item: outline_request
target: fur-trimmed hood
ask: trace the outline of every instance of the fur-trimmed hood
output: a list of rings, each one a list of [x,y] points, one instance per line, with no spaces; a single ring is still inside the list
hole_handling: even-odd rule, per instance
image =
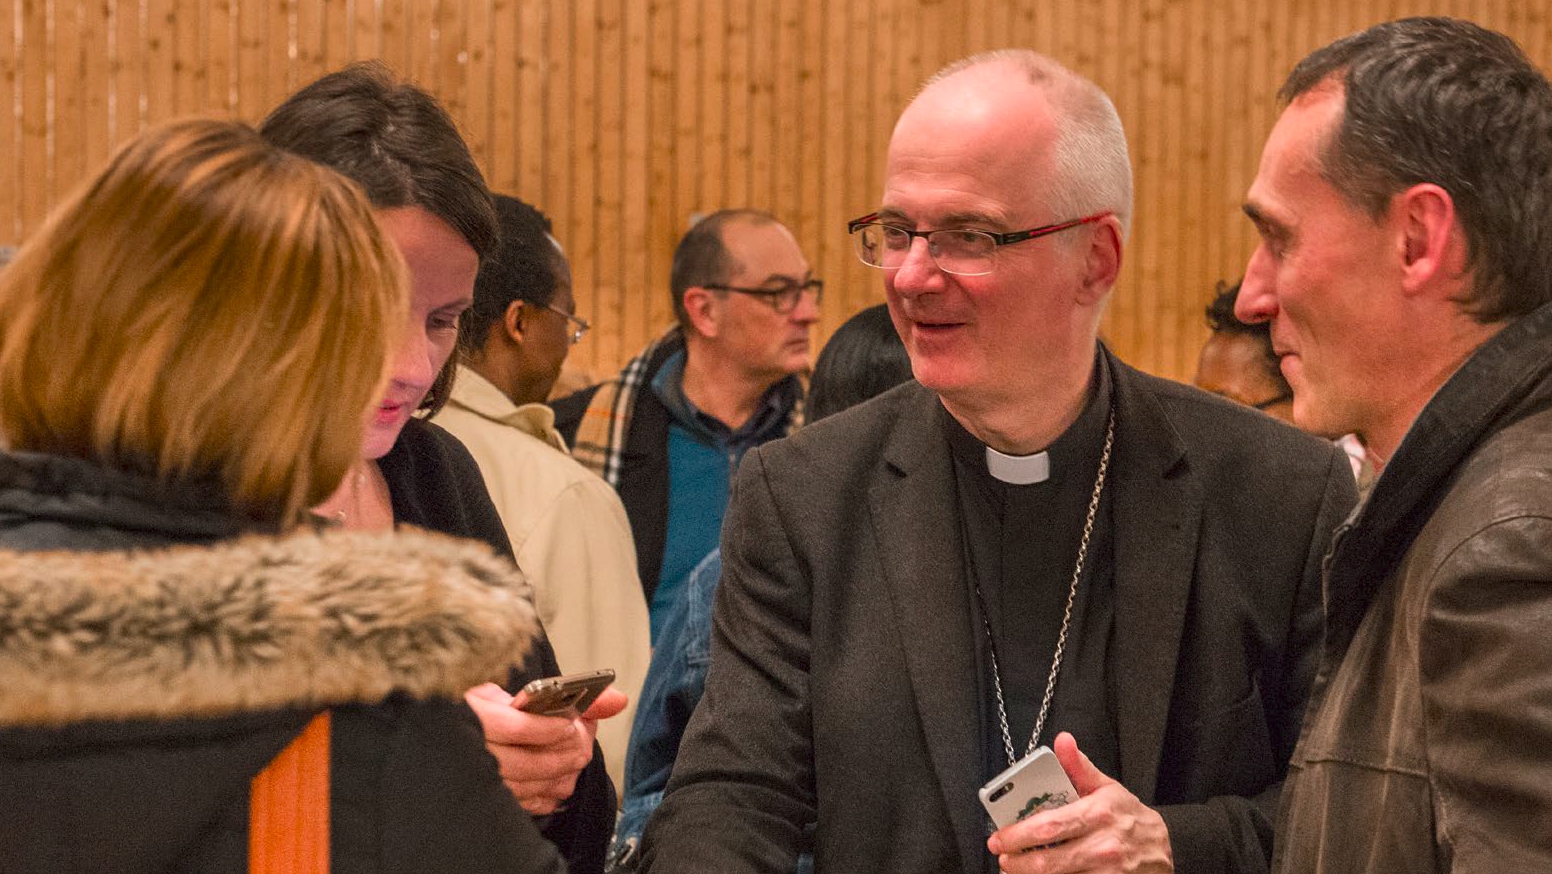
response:
[[[208,546],[180,546],[124,552],[0,552],[0,726],[58,726],[82,721],[214,717],[262,710],[375,702],[398,690],[415,697],[460,697],[468,687],[504,677],[508,667],[521,662],[539,629],[526,582],[514,565],[478,544],[402,527],[394,533],[301,532],[279,537],[249,536]]]

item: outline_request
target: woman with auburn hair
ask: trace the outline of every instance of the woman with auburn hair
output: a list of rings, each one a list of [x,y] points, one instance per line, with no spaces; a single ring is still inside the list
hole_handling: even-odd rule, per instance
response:
[[[482,547],[424,533],[389,535],[320,530],[307,510],[332,493],[361,452],[362,426],[382,390],[395,331],[407,308],[405,264],[358,189],[336,173],[268,145],[242,124],[193,120],[154,128],[122,147],[102,173],[56,211],[0,276],[0,586],[0,863],[7,873],[265,871],[277,852],[306,854],[290,871],[550,871],[541,837],[505,788],[461,693],[521,658],[538,631],[520,572]]]

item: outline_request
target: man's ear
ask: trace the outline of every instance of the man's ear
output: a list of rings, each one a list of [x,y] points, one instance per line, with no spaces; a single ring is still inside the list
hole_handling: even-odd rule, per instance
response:
[[[1452,198],[1442,187],[1431,183],[1419,183],[1397,194],[1392,203],[1392,218],[1399,235],[1403,292],[1412,295],[1429,288],[1448,288],[1452,295],[1455,282],[1463,277],[1465,265],[1465,241],[1458,227]]]
[[[1079,302],[1091,306],[1099,304],[1115,285],[1122,262],[1122,241],[1120,220],[1114,216],[1109,216],[1099,221],[1089,236],[1089,242],[1085,257],[1084,270],[1079,295]]]
[[[710,338],[717,337],[720,329],[721,300],[714,292],[699,286],[693,286],[685,290],[683,300],[685,309],[691,325],[698,334]]]
[[[511,302],[505,311],[501,323],[502,330],[506,338],[516,344],[521,344],[524,339],[523,331],[525,327],[524,319],[528,314],[525,307],[525,302],[519,299]]]

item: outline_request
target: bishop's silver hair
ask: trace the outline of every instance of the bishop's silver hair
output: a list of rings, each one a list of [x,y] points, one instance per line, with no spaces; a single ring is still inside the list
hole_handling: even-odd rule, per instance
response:
[[[1044,89],[1062,113],[1053,150],[1055,189],[1048,193],[1049,206],[1058,213],[1052,220],[1077,218],[1108,210],[1114,213],[1121,223],[1123,237],[1129,234],[1132,211],[1132,173],[1124,130],[1114,104],[1099,86],[1049,57],[1029,49],[999,49],[973,55],[945,66],[925,81],[918,93],[959,73],[989,65],[1008,65],[1026,74],[1030,83]]]

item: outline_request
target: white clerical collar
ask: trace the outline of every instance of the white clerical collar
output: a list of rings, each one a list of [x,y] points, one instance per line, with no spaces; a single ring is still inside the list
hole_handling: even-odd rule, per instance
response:
[[[995,479],[1013,485],[1026,485],[1044,482],[1050,477],[1050,462],[1048,452],[1043,451],[1030,455],[1018,456],[1005,454],[987,446],[985,452],[988,471]]]

